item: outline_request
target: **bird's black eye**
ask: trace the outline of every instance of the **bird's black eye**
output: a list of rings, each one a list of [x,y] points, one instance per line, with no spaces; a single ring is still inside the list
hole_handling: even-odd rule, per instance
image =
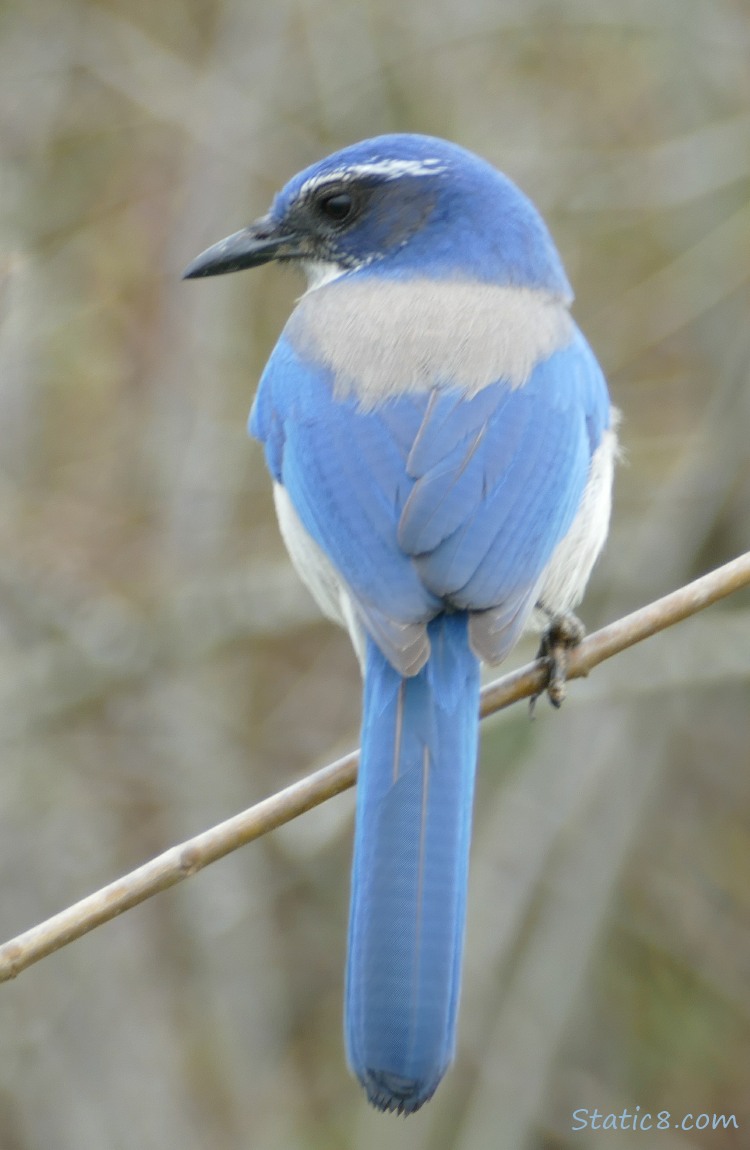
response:
[[[346,222],[355,214],[355,200],[351,193],[344,191],[337,191],[322,196],[318,201],[317,206],[321,214],[332,223],[339,224]]]

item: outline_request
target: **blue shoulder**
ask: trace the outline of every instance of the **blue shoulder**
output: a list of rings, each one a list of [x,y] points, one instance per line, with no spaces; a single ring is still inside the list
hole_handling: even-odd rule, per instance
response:
[[[248,421],[248,430],[251,436],[260,441],[264,446],[267,465],[274,479],[281,483],[284,442],[284,424],[289,411],[293,409],[293,392],[304,383],[304,373],[290,345],[282,335],[275,348],[262,374]]]

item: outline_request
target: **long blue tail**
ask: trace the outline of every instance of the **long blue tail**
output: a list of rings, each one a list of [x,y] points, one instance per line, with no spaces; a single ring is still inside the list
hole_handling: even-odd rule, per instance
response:
[[[345,1024],[349,1062],[376,1108],[411,1113],[431,1097],[454,1055],[464,929],[467,876],[478,731],[479,665],[469,648],[466,615],[442,615],[430,624],[431,656],[425,668],[413,678],[402,678],[368,638],[349,931]]]

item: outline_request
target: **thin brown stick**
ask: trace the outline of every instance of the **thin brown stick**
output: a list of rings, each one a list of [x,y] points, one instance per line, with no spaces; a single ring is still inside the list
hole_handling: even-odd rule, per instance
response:
[[[159,892],[183,880],[204,867],[352,786],[356,780],[358,753],[354,752],[193,838],[168,850],[140,867],[4,944],[0,949],[0,981],[11,979],[30,965]],[[601,662],[750,584],[750,551],[722,567],[588,636],[569,656],[568,679],[584,676]],[[546,669],[544,663],[537,660],[489,684],[482,692],[480,713],[483,718],[544,689]]]

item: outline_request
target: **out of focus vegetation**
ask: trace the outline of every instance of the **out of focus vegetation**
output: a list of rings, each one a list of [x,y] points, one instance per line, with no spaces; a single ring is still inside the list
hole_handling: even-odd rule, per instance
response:
[[[323,622],[288,568],[276,530],[263,460],[243,430],[256,378],[301,284],[276,267],[202,283],[181,283],[180,269],[207,244],[250,221],[291,174],[332,149],[379,131],[418,130],[450,137],[492,159],[533,195],[551,224],[577,292],[576,314],[604,365],[625,420],[613,531],[582,614],[590,628],[626,612],[750,546],[750,7],[742,0],[349,0],[6,0],[0,12],[0,745],[0,931],[8,938],[176,841],[240,809],[357,742],[358,671],[345,637]],[[458,1062],[433,1102],[408,1123],[370,1113],[345,1068],[340,1029],[352,800],[343,796],[0,986],[0,1147],[4,1150],[305,1150],[325,1147],[538,1150],[626,1146],[721,1150],[750,1144],[750,599],[740,596],[601,667],[588,683],[576,683],[560,716],[541,706],[532,726],[522,706],[484,731]],[[573,1110],[629,1111],[735,1115],[740,1130],[626,1134],[571,1131]]]

